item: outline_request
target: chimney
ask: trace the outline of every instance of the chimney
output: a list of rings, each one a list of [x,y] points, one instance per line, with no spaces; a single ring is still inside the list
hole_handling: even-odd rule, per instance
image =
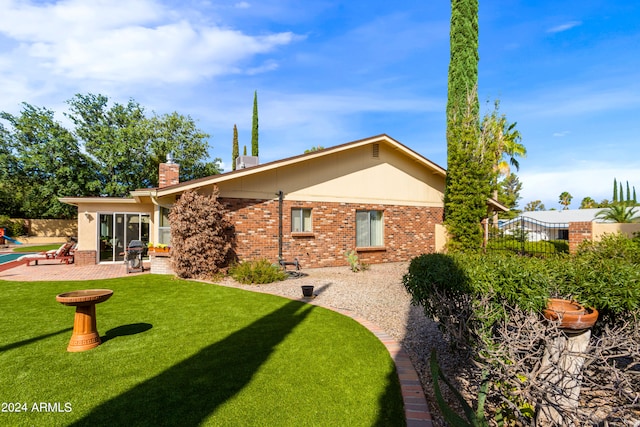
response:
[[[159,163],[159,176],[158,187],[161,188],[169,186],[179,184],[179,165],[174,162],[171,153],[167,154],[167,159],[166,163]]]

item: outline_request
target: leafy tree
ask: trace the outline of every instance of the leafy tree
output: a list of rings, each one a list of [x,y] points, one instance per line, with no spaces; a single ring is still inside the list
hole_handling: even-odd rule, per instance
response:
[[[71,133],[55,120],[53,111],[23,103],[23,108],[19,115],[12,115],[6,112],[0,113],[0,117],[11,125],[12,132],[4,130],[3,139],[7,140],[12,150],[12,154],[2,153],[6,156],[12,156],[11,175],[13,190],[13,196],[19,203],[19,213],[15,207],[13,213],[28,218],[73,218],[78,211],[73,207],[59,202],[57,197],[90,195],[99,189],[99,183],[95,170],[95,164],[89,157],[82,153],[77,141]]]
[[[78,138],[83,141],[86,152],[95,160],[102,187],[102,195],[123,197],[128,195],[130,191],[139,188],[152,186],[152,178],[149,174],[149,168],[144,167],[149,157],[149,153],[146,149],[146,143],[149,139],[149,128],[146,122],[143,107],[131,99],[126,105],[116,103],[108,109],[108,100],[107,96],[90,94],[86,95],[78,94],[68,102],[71,110],[67,115],[75,125],[75,132]]]
[[[199,130],[191,117],[181,115],[176,112],[170,114],[146,116],[143,107],[131,99],[126,105],[115,103],[109,108],[107,96],[90,94],[86,95],[78,94],[68,102],[71,110],[67,115],[75,125],[75,132],[79,139],[84,142],[84,148],[95,162],[101,185],[101,195],[122,197],[128,195],[131,190],[157,186],[158,180],[158,164],[164,161],[168,153],[172,153],[174,157],[180,164],[180,177],[183,181],[219,173],[220,169],[220,159],[216,159],[212,162],[204,162],[208,157],[208,145],[206,141],[209,135]]]
[[[232,151],[232,170],[236,170],[236,160],[239,156],[238,133],[236,124],[234,124],[233,132]]]
[[[304,152],[305,154],[321,150],[325,148],[325,147],[318,145],[316,146],[314,146],[309,149],[306,149]]]
[[[572,198],[573,198],[571,194],[565,191],[560,194],[559,199],[559,203],[564,206],[562,210],[567,210],[571,202]]]
[[[448,248],[452,250],[464,250],[481,248],[483,234],[480,224],[487,213],[486,201],[490,194],[491,188],[492,161],[490,153],[480,139],[479,107],[477,93],[478,67],[478,0],[452,0],[452,7],[450,37],[450,59],[448,76],[447,129],[447,171],[444,201],[445,207],[445,224],[450,237]]]
[[[12,138],[10,133],[0,122],[0,166],[0,196],[0,216],[15,217],[21,217],[20,210],[21,204],[17,193],[20,188],[19,183],[19,178],[17,173],[18,167],[18,162],[15,156]]]
[[[258,131],[258,110],[257,91],[255,91],[254,94],[253,108],[252,125],[252,140],[251,144],[252,150],[252,156],[259,156],[258,138],[259,140]]]
[[[535,211],[542,211],[546,210],[545,205],[539,200],[534,200],[536,201],[531,201],[527,203],[524,209],[524,211],[530,212]]]
[[[154,115],[146,120],[149,140],[147,141],[146,150],[150,153],[149,160],[145,165],[152,186],[157,186],[158,180],[158,164],[164,162],[167,154],[172,153],[174,158],[180,163],[180,181],[186,181],[220,173],[220,159],[216,159],[212,162],[204,162],[208,157],[208,145],[206,140],[210,136],[198,129],[195,122],[190,116],[185,116],[174,112],[170,114]]]
[[[617,223],[629,223],[640,222],[640,214],[637,209],[637,208],[629,206],[624,203],[614,203],[596,214],[597,218]]]
[[[588,197],[583,198],[581,202],[580,209],[589,209],[597,207],[597,202],[596,204],[595,200],[590,197],[586,196]]]

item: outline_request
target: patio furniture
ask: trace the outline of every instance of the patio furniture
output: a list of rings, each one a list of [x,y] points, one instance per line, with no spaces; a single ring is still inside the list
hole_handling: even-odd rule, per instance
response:
[[[89,290],[79,290],[60,294],[56,296],[56,300],[64,305],[76,307],[73,330],[72,335],[67,348],[67,352],[79,352],[91,349],[101,344],[100,336],[97,330],[95,305],[105,301],[112,296],[113,291],[108,289],[91,289]]]
[[[40,252],[40,253],[25,255],[17,259],[26,263],[27,265],[31,265],[31,260],[35,263],[32,265],[38,265],[38,261],[43,260],[58,260],[66,264],[70,264],[74,262],[74,253],[76,245],[72,241],[64,244],[56,250],[52,250]]]

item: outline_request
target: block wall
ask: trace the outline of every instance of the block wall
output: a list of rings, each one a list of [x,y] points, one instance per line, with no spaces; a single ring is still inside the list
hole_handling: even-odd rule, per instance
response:
[[[302,267],[310,268],[349,265],[344,253],[355,248],[361,261],[369,264],[408,261],[415,256],[436,251],[436,224],[441,224],[443,219],[443,208],[432,208],[408,206],[394,206],[371,204],[309,202],[283,201],[282,241],[283,260],[290,261],[297,257]],[[234,228],[236,241],[235,250],[239,260],[250,260],[264,258],[274,262],[278,261],[278,245],[279,225],[278,200],[268,200],[220,198],[219,200],[229,211],[228,217]],[[383,210],[384,232],[384,247],[356,248],[355,218],[357,210]],[[312,212],[312,233],[291,233],[291,208],[310,208]]]
[[[575,253],[579,245],[585,240],[591,241],[593,236],[593,230],[592,232],[593,222],[570,222],[569,225],[569,253]]]

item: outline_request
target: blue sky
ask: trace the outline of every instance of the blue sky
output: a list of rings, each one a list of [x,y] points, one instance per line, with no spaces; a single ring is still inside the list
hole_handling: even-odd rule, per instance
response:
[[[445,114],[449,52],[450,1],[409,0],[394,2],[373,0],[319,1],[111,0],[20,1],[0,0],[0,110],[18,114],[22,102],[53,109],[63,124],[67,100],[77,93],[100,93],[121,104],[132,98],[151,111],[161,114],[176,111],[194,118],[200,128],[210,134],[210,153],[230,169],[233,124],[238,125],[240,144],[250,146],[253,93],[258,90],[261,162],[300,154],[314,145],[330,146],[385,133],[446,168]],[[561,1],[480,0],[480,41],[479,92],[483,113],[489,111],[495,98],[501,101],[501,112],[517,124],[528,152],[517,173],[523,185],[521,207],[531,200],[541,199],[547,208],[559,208],[558,195],[565,190],[573,194],[572,209],[587,195],[597,200],[611,199],[613,178],[640,187],[640,2],[619,0]]]

